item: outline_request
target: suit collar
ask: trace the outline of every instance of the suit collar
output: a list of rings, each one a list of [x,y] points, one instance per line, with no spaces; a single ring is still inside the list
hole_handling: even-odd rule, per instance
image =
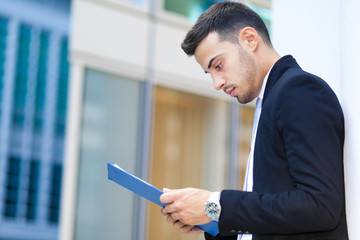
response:
[[[266,98],[272,88],[280,78],[283,74],[285,72],[290,68],[299,68],[299,66],[294,58],[290,55],[286,55],[286,56],[281,57],[274,65],[269,75],[264,94],[263,103],[266,101]]]

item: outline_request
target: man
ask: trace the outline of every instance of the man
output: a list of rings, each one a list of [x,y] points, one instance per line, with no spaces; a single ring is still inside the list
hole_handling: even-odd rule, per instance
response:
[[[329,239],[348,240],[345,210],[343,168],[344,121],[341,107],[334,93],[323,80],[302,70],[292,56],[280,57],[272,46],[267,29],[259,16],[243,4],[232,2],[224,2],[212,6],[202,14],[197,22],[188,33],[182,45],[183,49],[189,56],[193,55],[205,72],[211,74],[215,88],[237,98],[240,103],[247,103],[257,98],[252,144],[249,157],[244,191],[234,190],[224,190],[220,193],[214,193],[204,190],[191,188],[175,190],[164,189],[165,193],[159,199],[164,203],[171,203],[161,210],[168,222],[183,233],[201,233],[201,229],[192,226],[208,223],[212,220],[218,221],[219,235],[215,238],[205,233],[206,239],[250,239],[256,240],[265,239]]]

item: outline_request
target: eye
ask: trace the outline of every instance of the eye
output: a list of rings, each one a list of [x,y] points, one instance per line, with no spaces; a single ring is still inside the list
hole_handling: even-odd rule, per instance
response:
[[[222,62],[218,63],[216,66],[215,64],[215,69],[216,71],[220,71],[222,68]]]

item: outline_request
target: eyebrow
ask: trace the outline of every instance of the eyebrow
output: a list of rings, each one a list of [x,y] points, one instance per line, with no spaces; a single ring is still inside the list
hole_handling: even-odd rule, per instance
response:
[[[215,59],[216,58],[220,55],[217,55],[210,60],[208,66],[208,68],[209,70],[212,64]]]

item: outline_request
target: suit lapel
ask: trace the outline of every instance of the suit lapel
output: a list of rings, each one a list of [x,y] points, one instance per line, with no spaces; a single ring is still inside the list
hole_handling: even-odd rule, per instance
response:
[[[295,59],[290,55],[286,55],[279,59],[274,65],[269,75],[269,77],[266,85],[264,94],[263,103],[264,104],[269,93],[273,87],[285,72],[290,68],[300,68]]]

